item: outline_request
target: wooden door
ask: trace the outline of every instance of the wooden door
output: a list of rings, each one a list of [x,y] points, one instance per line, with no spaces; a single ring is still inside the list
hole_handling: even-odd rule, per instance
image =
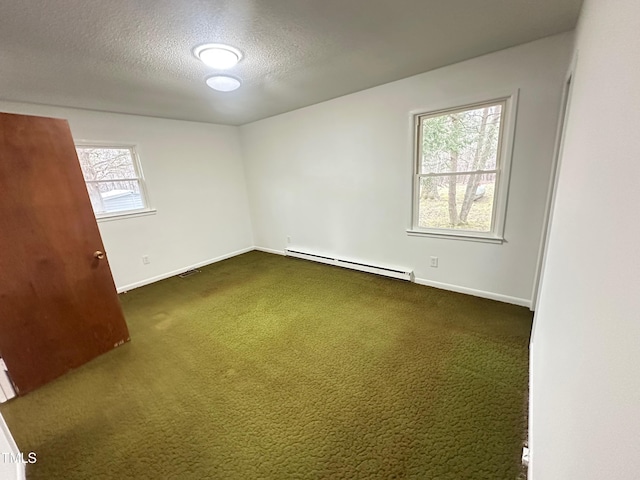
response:
[[[92,209],[67,121],[58,119],[0,113],[0,355],[4,360],[18,393],[22,395],[79,366],[129,340],[129,335],[106,257],[98,258],[104,249]]]

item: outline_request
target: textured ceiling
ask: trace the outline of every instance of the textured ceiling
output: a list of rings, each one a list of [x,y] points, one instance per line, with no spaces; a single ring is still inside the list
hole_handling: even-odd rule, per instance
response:
[[[217,123],[239,125],[416,74],[469,58],[572,29],[583,0],[179,0],[0,0],[0,99]],[[217,93],[206,86],[203,78],[215,72],[192,56],[192,48],[200,43],[229,43],[244,52],[244,59],[229,72],[243,80],[243,86],[235,92]]]

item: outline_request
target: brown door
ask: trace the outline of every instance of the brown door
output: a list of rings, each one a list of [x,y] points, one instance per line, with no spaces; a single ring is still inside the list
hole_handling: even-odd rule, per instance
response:
[[[85,185],[68,124],[65,120],[0,113],[0,352],[18,393],[24,394],[81,365],[130,339],[106,256],[98,254],[104,249]]]

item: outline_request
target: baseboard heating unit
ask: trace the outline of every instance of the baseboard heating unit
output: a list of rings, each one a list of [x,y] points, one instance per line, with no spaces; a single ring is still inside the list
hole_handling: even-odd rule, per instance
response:
[[[413,271],[408,269],[368,264],[352,260],[342,259],[315,253],[304,252],[298,249],[291,249],[287,248],[284,253],[289,256],[317,262],[380,275],[408,281],[413,281]]]

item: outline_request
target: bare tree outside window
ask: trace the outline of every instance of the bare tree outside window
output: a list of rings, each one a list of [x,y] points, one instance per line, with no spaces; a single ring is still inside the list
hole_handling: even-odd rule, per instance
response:
[[[143,210],[148,207],[144,194],[133,148],[127,147],[77,146],[76,148],[80,164],[84,177],[91,202],[96,216],[107,216]]]
[[[497,102],[490,104],[437,114],[419,116],[418,122],[418,160],[417,170],[419,195],[417,227],[429,229],[450,229],[480,232],[491,232],[493,224],[494,200],[496,196],[502,116],[506,102]]]

